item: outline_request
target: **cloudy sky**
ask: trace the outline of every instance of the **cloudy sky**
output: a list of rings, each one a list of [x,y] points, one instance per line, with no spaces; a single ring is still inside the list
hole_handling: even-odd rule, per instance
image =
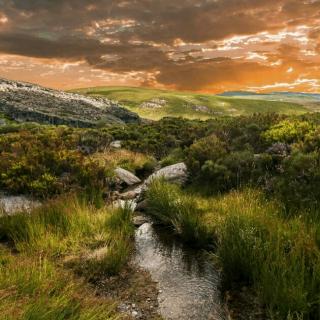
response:
[[[227,90],[286,91],[320,92],[320,0],[109,0],[0,0],[0,77],[28,81],[62,89],[103,85],[123,85],[146,86],[207,92],[219,92]]]

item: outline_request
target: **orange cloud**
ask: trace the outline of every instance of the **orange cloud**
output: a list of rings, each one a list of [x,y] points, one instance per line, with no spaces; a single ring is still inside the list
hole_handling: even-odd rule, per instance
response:
[[[122,85],[148,85],[186,90],[215,92],[251,88],[258,90],[272,90],[276,88],[283,88],[287,90],[318,91],[319,85],[320,21],[320,0],[314,0],[163,0],[139,0],[135,1],[113,0],[36,0],[32,1],[16,0],[5,0],[0,3],[0,76],[32,81],[55,87],[66,88],[82,86],[115,84]]]

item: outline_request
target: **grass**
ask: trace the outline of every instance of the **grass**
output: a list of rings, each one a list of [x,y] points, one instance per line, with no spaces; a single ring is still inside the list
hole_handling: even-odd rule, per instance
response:
[[[282,207],[279,203],[265,199],[260,192],[253,190],[244,190],[213,198],[204,198],[181,191],[178,187],[167,184],[161,181],[153,183],[147,194],[149,213],[165,224],[170,225],[181,236],[184,241],[195,244],[200,248],[207,248],[209,242],[215,241],[217,249],[216,253],[223,269],[225,289],[232,287],[236,283],[242,285],[250,285],[255,289],[266,308],[271,319],[283,319],[292,320],[320,318],[320,256],[319,235],[320,225],[318,217],[302,212],[300,216],[285,218]]]
[[[119,319],[115,311],[115,304],[110,300],[95,297],[95,293],[87,285],[67,271],[59,268],[53,263],[47,259],[40,256],[36,258],[25,255],[15,256],[6,249],[1,247],[0,250],[1,257],[0,270],[0,319],[12,320],[17,319],[29,320],[33,319],[42,320],[57,320],[61,319],[78,320],[105,319],[112,320]]]
[[[203,221],[203,212],[197,207],[194,197],[186,196],[180,191],[178,186],[166,183],[160,180],[154,180],[151,184],[147,192],[148,209],[148,213],[163,224],[172,227],[175,232],[179,235],[184,242],[196,247],[208,247],[214,243],[215,236],[214,233],[210,233]]]
[[[127,108],[139,114],[141,117],[154,120],[158,120],[166,116],[181,117],[192,119],[198,119],[205,120],[211,118],[222,116],[228,116],[247,115],[258,112],[273,112],[287,114],[301,114],[310,110],[301,104],[290,102],[257,100],[227,97],[222,97],[209,94],[199,94],[186,92],[152,89],[146,88],[124,87],[96,87],[74,90],[72,91],[82,94],[86,94],[96,96],[101,96],[118,101]],[[142,103],[149,101],[153,99],[163,99],[167,102],[163,107],[154,109],[141,107]],[[206,108],[201,111],[195,110],[195,106],[205,106]]]
[[[91,280],[97,277],[118,274],[127,264],[132,248],[133,227],[131,223],[131,213],[128,208],[113,210],[106,208],[97,209],[79,201],[77,197],[68,197],[52,201],[28,214],[23,212],[14,216],[0,216],[0,238],[8,243],[9,247],[0,247],[0,319],[119,319],[114,310],[115,301],[95,297],[95,293],[88,286],[77,274],[81,271],[82,278]]]
[[[303,218],[282,219],[281,214],[281,207],[272,202],[266,202],[259,193],[249,191],[242,193],[233,193],[218,201],[214,208],[225,217],[223,222],[218,228],[220,237],[218,255],[222,263],[226,281],[230,284],[232,282],[241,282],[253,285],[260,294],[262,301],[267,305],[271,318],[280,319],[318,319],[320,315],[320,251],[316,241],[317,223],[311,224],[305,222]]]

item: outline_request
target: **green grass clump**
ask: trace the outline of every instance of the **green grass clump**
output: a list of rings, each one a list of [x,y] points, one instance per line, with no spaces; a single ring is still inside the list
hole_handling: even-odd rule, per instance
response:
[[[167,183],[161,180],[154,180],[151,184],[147,192],[148,213],[165,225],[172,227],[177,234],[181,237],[183,241],[193,246],[200,247],[207,247],[213,244],[216,236],[208,230],[202,218],[203,213],[197,206],[195,198],[183,194],[178,186]]]
[[[127,262],[131,248],[131,238],[133,235],[133,229],[131,221],[131,212],[128,208],[113,210],[105,208],[99,209],[83,204],[75,197],[69,197],[51,202],[35,210],[30,214],[23,213],[12,216],[5,216],[0,218],[0,238],[12,242],[14,246],[19,252],[36,253],[40,253],[50,257],[63,257],[69,255],[80,255],[84,256],[91,250],[96,250],[103,247],[108,248],[107,253],[103,260],[104,264],[100,269],[104,268],[104,273],[117,273],[121,268]]]
[[[96,256],[86,261],[86,263],[81,265],[81,272],[90,278],[94,279],[105,275],[109,276],[118,274],[122,270],[124,265],[128,262],[132,248],[132,238],[134,234],[134,227],[131,221],[132,212],[129,207],[124,207],[116,210],[105,220],[105,229],[109,231],[107,242],[107,246],[97,251]]]
[[[60,269],[54,264],[45,258],[37,257],[39,258],[27,257],[26,255],[18,256],[13,255],[7,250],[1,247],[0,250],[1,257],[0,270],[0,319],[12,320],[15,319],[28,320],[33,319],[42,320],[53,320],[66,319],[70,320],[87,319],[108,319],[110,320],[117,319],[114,309],[114,304],[108,300],[95,298],[94,293],[86,287],[86,285],[78,279],[74,278],[71,273]]]
[[[318,319],[320,315],[320,252],[316,240],[317,229],[314,224],[307,224],[300,218],[285,220],[281,219],[281,210],[277,204],[263,200],[259,193],[249,191],[242,193],[233,193],[216,202],[211,209],[225,217],[219,227],[219,246],[218,255],[222,263],[227,286],[235,282],[253,285],[261,295],[261,299],[267,306],[271,316],[275,319]]]

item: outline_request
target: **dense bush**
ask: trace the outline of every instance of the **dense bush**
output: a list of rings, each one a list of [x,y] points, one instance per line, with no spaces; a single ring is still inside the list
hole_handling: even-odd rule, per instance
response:
[[[105,182],[107,168],[101,167],[95,162],[85,157],[78,149],[78,134],[72,129],[61,127],[63,128],[37,128],[30,130],[22,130],[18,132],[5,134],[0,137],[0,155],[1,159],[0,166],[0,188],[14,193],[29,193],[35,196],[42,197],[52,196],[67,191],[76,186],[79,187],[103,190],[106,187]]]
[[[319,175],[319,124],[317,115],[300,118],[287,118],[271,115],[254,115],[254,116],[232,120],[209,126],[211,135],[197,140],[185,151],[187,164],[191,173],[191,180],[199,185],[206,186],[207,191],[218,193],[249,186],[260,187],[269,194],[278,197],[289,210],[304,207],[313,208],[318,205],[320,184]]]

